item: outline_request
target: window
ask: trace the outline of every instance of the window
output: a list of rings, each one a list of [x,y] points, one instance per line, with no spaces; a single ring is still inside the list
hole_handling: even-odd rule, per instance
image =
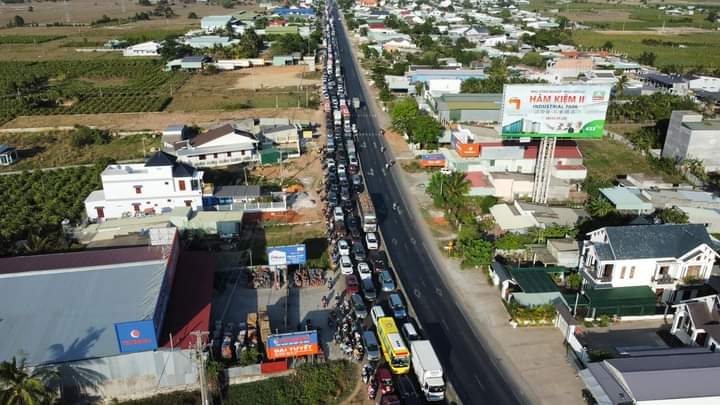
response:
[[[188,207],[192,207],[192,200],[185,200],[184,203],[185,201],[185,206]]]
[[[200,160],[206,160],[206,155],[202,154],[204,155],[199,155],[198,158]]]
[[[621,268],[620,279],[624,279],[625,277],[626,270],[626,266],[624,266]]]
[[[191,190],[195,190],[194,191],[199,189],[199,181],[197,180],[190,180]]]
[[[606,281],[610,281],[612,277],[614,266],[613,264],[608,264],[604,266],[602,274],[602,280]]]
[[[232,152],[227,152],[227,157],[231,157],[232,156]]]
[[[665,276],[667,276],[669,273],[670,266],[661,266],[659,270],[659,275],[660,277]]]
[[[218,158],[218,154],[216,153],[214,153],[213,156],[214,159],[217,159]]]
[[[631,266],[629,276],[630,279],[633,279],[634,278],[635,270],[635,266]]]
[[[164,185],[169,185],[169,182],[165,181],[167,182],[164,182]]]
[[[170,203],[173,201],[171,199],[167,199],[167,202]]]
[[[699,278],[702,267],[703,266],[697,265],[693,265],[695,266],[688,266],[686,273],[686,277],[691,278]]]
[[[135,192],[137,194],[141,194],[142,192],[142,186],[134,186]]]
[[[186,187],[185,180],[179,180],[178,184],[180,192],[181,191],[185,191],[186,189]]]

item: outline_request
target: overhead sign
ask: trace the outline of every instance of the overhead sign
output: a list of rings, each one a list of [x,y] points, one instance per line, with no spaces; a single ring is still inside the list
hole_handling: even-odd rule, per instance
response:
[[[158,348],[155,332],[155,328],[152,320],[146,320],[144,321],[138,321],[119,323],[115,324],[116,335],[118,340],[120,351],[124,353],[129,352],[136,352],[153,350]]]
[[[267,247],[268,264],[272,266],[281,266],[288,265],[305,264],[307,260],[306,253],[306,248],[304,244],[297,245]]]
[[[270,335],[266,347],[267,356],[270,360],[293,357],[298,357],[317,354],[320,352],[317,331],[313,330],[311,331],[295,332],[283,334]]]
[[[501,128],[501,135],[505,138],[537,138],[548,137],[571,138],[601,138],[603,135],[607,109],[609,104],[611,85],[605,84],[574,84],[566,85],[528,84],[511,85],[504,86]]]

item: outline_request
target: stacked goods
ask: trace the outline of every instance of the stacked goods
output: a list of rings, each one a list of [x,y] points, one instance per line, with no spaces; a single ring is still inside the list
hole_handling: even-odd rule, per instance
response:
[[[261,340],[266,347],[271,331],[269,317],[267,310],[267,307],[261,307],[258,313]]]

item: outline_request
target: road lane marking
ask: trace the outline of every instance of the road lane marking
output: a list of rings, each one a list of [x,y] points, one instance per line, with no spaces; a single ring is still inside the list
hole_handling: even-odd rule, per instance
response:
[[[474,379],[475,379],[478,384],[478,386],[482,389],[480,390],[486,391],[485,385],[484,385],[479,377],[475,374],[473,374]]]
[[[413,294],[418,298],[422,297],[421,296],[421,291],[416,288],[414,289],[413,290]]]
[[[437,295],[442,297],[443,296],[443,292],[438,286],[437,288],[436,286],[435,291]]]
[[[398,242],[396,238],[392,238],[391,242],[392,242],[393,245],[397,245]]]
[[[449,332],[449,328],[444,318],[441,318],[441,322],[443,326],[444,329]]]
[[[416,242],[415,238],[411,238],[411,243],[414,245],[416,245],[417,241]]]

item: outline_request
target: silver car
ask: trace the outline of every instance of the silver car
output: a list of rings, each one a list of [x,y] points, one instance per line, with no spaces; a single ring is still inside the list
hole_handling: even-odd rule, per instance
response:
[[[368,361],[380,361],[380,350],[378,342],[373,332],[371,331],[365,331],[362,335],[363,342],[366,350],[367,356]]]
[[[391,292],[395,291],[396,287],[395,283],[389,271],[386,270],[379,273],[378,278],[379,283],[383,292]]]

